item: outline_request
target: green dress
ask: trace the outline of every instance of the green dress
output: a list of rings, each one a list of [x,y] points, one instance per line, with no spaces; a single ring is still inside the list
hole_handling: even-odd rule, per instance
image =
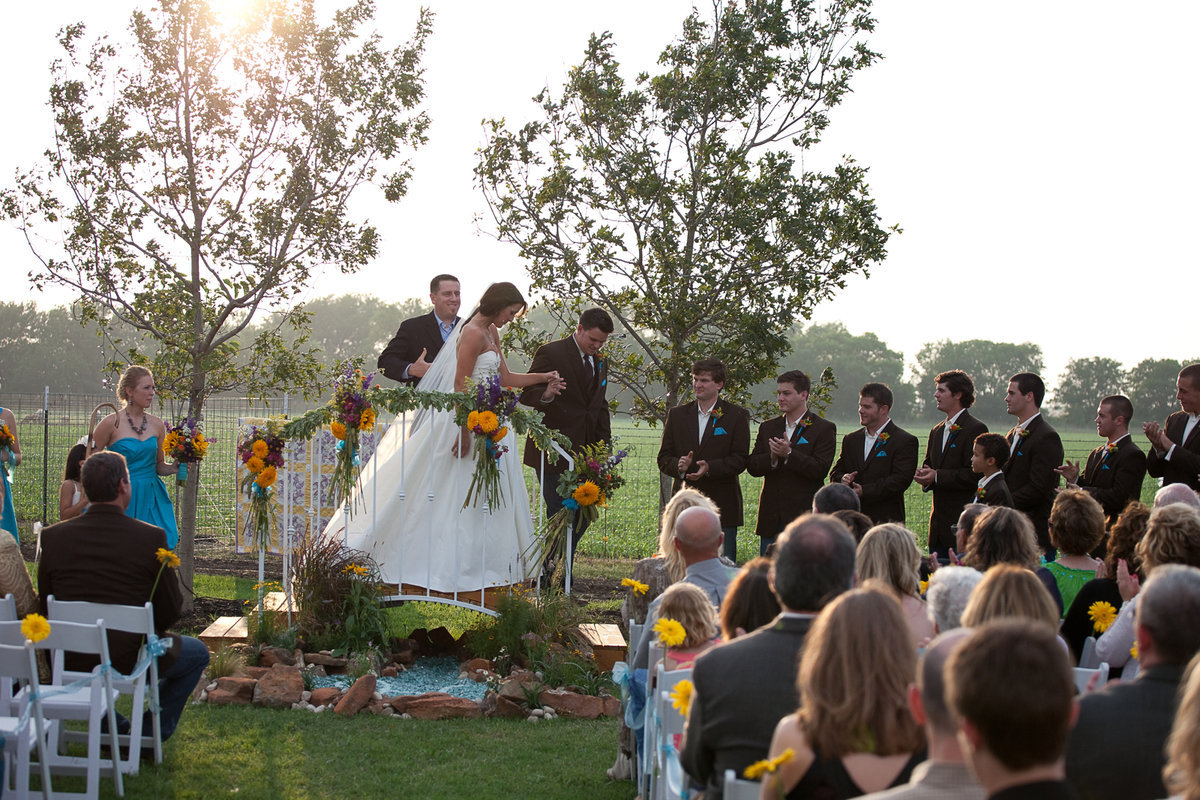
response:
[[[1056,561],[1052,561],[1044,565],[1053,575],[1062,597],[1064,618],[1077,594],[1084,585],[1095,578],[1095,569],[1075,569],[1063,566]]]

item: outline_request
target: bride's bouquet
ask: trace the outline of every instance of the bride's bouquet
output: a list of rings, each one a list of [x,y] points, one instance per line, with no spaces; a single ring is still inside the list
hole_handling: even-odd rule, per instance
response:
[[[491,375],[474,384],[468,383],[468,390],[474,389],[470,402],[458,405],[455,418],[456,424],[467,428],[472,435],[475,467],[463,507],[478,503],[481,496],[488,507],[494,510],[502,499],[500,483],[499,459],[508,451],[508,447],[502,443],[508,432],[508,422],[517,404],[517,395],[513,390],[502,387],[500,375]]]
[[[573,470],[566,471],[560,476],[557,491],[564,499],[562,508],[549,519],[545,537],[535,544],[535,549],[526,559],[531,563],[545,563],[550,559],[563,563],[559,556],[565,555],[566,533],[569,521],[577,514],[576,527],[598,519],[600,508],[605,507],[614,494],[625,483],[625,479],[616,469],[629,453],[626,449],[613,452],[610,445],[602,442],[583,446],[573,454],[575,461]]]
[[[185,484],[188,476],[188,464],[201,462],[206,454],[209,444],[202,431],[200,425],[192,417],[176,424],[168,429],[162,445],[164,454],[177,463],[177,483],[181,485]]]
[[[374,373],[365,373],[346,362],[341,372],[334,380],[334,396],[330,402],[333,419],[330,425],[332,434],[337,441],[335,466],[331,478],[331,487],[335,506],[351,496],[359,475],[360,459],[360,432],[369,431],[374,427],[376,419],[374,410],[368,398]],[[351,516],[354,509],[349,508]]]
[[[15,438],[6,423],[0,422],[0,471],[5,475],[9,473],[8,462],[13,459],[12,455],[12,449],[15,445]]]

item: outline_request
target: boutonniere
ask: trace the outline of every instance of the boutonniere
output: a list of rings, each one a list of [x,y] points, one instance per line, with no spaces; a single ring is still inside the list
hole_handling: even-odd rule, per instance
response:
[[[978,499],[983,500],[986,495],[986,491],[984,487],[978,487],[975,494]]]
[[[1109,443],[1106,448],[1108,457],[1114,454],[1119,450],[1117,443]]]
[[[949,429],[951,434],[959,432],[963,428],[956,423],[950,425]]]
[[[806,428],[810,426],[813,422],[810,417],[805,416],[800,420],[799,424],[801,428]]]
[[[888,433],[885,432],[878,435],[878,441],[885,443],[889,440],[890,436]]]
[[[1019,430],[1018,434],[1022,440],[1030,434],[1028,430],[1024,428]]]
[[[711,416],[714,422],[718,421],[723,416],[723,412],[718,401],[713,407],[711,411]]]

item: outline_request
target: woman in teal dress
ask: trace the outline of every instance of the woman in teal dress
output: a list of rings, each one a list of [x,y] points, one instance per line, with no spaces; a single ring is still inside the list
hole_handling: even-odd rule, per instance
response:
[[[151,372],[143,366],[130,366],[123,373],[117,387],[117,396],[123,406],[122,411],[110,415],[97,425],[89,454],[104,449],[119,453],[126,458],[132,491],[130,504],[126,511],[129,516],[163,528],[167,536],[168,547],[175,549],[178,534],[173,507],[165,486],[159,476],[176,474],[176,467],[166,465],[162,444],[167,432],[162,420],[147,412],[155,397],[155,384]]]
[[[11,410],[6,408],[0,408],[0,421],[8,428],[13,440],[11,448],[0,449],[0,471],[3,475],[3,507],[0,517],[0,528],[10,533],[19,541],[18,531],[12,494],[11,470],[21,462],[21,453],[17,434],[15,417]]]

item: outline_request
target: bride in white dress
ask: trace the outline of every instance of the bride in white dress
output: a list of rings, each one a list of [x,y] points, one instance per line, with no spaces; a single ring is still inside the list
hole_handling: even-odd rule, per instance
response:
[[[516,436],[511,430],[501,443],[509,449],[500,457],[501,501],[492,509],[483,504],[463,506],[475,467],[469,432],[454,423],[453,412],[421,411],[398,418],[382,439],[372,459],[362,468],[362,478],[354,500],[357,509],[347,528],[344,514],[336,514],[321,536],[343,538],[351,548],[365,551],[377,562],[385,582],[425,588],[437,592],[466,592],[517,583],[531,577],[538,565],[525,565],[522,556],[533,539],[533,527]],[[417,388],[445,392],[466,390],[468,377],[476,381],[498,373],[504,386],[518,388],[545,382],[556,392],[563,384],[558,373],[510,373],[500,350],[498,329],[524,312],[527,303],[512,283],[498,283],[488,287],[475,313],[455,328]]]

